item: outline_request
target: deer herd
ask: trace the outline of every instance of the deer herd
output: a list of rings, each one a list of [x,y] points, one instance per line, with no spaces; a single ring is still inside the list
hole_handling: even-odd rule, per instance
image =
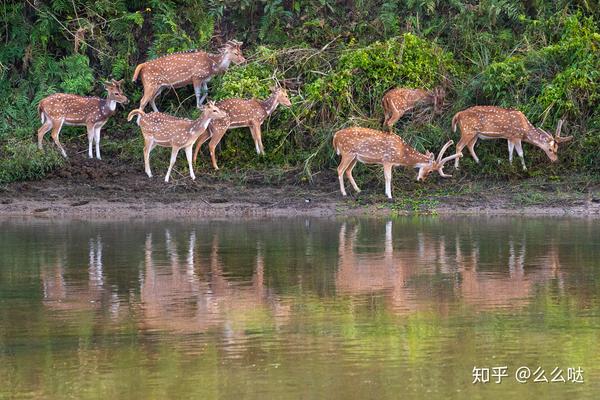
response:
[[[246,61],[242,53],[241,42],[231,40],[222,45],[217,55],[198,50],[170,54],[138,65],[134,71],[133,82],[141,78],[143,93],[139,107],[128,114],[128,122],[135,116],[144,139],[144,165],[146,174],[152,178],[149,157],[155,146],[170,147],[172,151],[165,182],[169,181],[170,175],[180,149],[185,150],[191,178],[195,180],[194,165],[202,144],[207,140],[213,168],[218,169],[215,152],[216,147],[230,128],[249,127],[258,154],[264,154],[261,125],[279,105],[290,107],[291,103],[285,88],[272,87],[270,96],[265,100],[233,98],[202,104],[208,95],[207,83],[214,77],[227,71],[231,63],[240,64]],[[560,136],[563,120],[559,121],[554,135],[532,125],[521,111],[491,106],[475,106],[459,112],[452,119],[452,131],[460,130],[461,135],[454,154],[444,158],[445,151],[454,143],[451,139],[444,145],[436,158],[432,152],[420,153],[392,131],[395,123],[411,110],[429,105],[436,114],[443,108],[446,87],[440,87],[432,90],[400,88],[392,88],[382,98],[385,131],[356,127],[345,128],[333,134],[333,148],[342,157],[337,170],[341,193],[345,196],[344,173],[356,191],[360,191],[352,175],[352,171],[358,161],[368,164],[382,164],[384,171],[386,197],[392,199],[392,166],[404,166],[418,169],[417,180],[422,182],[433,170],[443,177],[451,177],[443,171],[444,164],[454,159],[454,168],[458,169],[463,147],[467,147],[475,162],[480,163],[474,149],[477,139],[504,139],[508,140],[509,162],[512,163],[514,149],[520,158],[523,169],[526,170],[522,146],[523,141],[543,149],[552,162],[557,161],[558,145],[573,138]],[[48,130],[63,157],[68,156],[58,138],[63,125],[86,126],[89,144],[88,155],[92,159],[94,143],[96,158],[101,159],[99,146],[101,129],[115,112],[117,103],[125,105],[129,102],[122,90],[122,81],[111,80],[105,84],[107,99],[60,93],[50,95],[39,102],[38,111],[42,125],[37,132],[38,148],[42,148],[43,139]],[[180,88],[193,84],[196,104],[202,113],[197,120],[179,118],[158,111],[155,101],[163,90]],[[154,111],[146,114],[144,110],[148,102]]]

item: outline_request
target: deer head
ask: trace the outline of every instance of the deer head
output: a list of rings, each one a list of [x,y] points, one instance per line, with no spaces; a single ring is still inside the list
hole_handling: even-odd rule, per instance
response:
[[[230,60],[235,64],[238,65],[242,63],[247,62],[242,53],[241,46],[244,43],[234,40],[229,40],[219,51],[222,55],[226,57]]]
[[[227,117],[227,113],[216,106],[214,101],[210,101],[200,108],[201,113],[201,117],[194,123],[190,129],[190,133],[194,133],[200,130],[205,130],[209,123],[213,120],[221,119]]]
[[[437,159],[434,159],[434,154],[428,151],[426,154],[429,158],[429,163],[424,165],[420,166],[419,172],[417,177],[417,181],[424,181],[431,172],[436,171],[444,178],[453,176],[445,173],[444,174],[443,168],[445,163],[449,161],[453,160],[459,157],[462,157],[462,153],[456,154],[443,158],[443,156],[447,149],[453,144],[453,140],[449,140],[443,147],[440,151],[438,155]]]
[[[275,99],[277,103],[287,107],[289,107],[292,105],[287,93],[287,92],[284,88],[280,87],[271,87],[270,89],[273,95],[275,95]]]
[[[106,98],[113,100],[118,103],[124,104],[128,104],[129,100],[123,93],[122,86],[123,80],[117,81],[113,79],[110,81],[105,83],[104,86],[108,93],[108,97]]]
[[[557,125],[556,131],[554,136],[544,130],[540,128],[535,128],[538,134],[538,138],[533,138],[532,142],[543,150],[547,155],[552,162],[556,162],[558,158],[557,154],[558,150],[558,145],[562,143],[567,142],[573,139],[573,136],[561,137],[560,133],[565,120],[560,119]]]

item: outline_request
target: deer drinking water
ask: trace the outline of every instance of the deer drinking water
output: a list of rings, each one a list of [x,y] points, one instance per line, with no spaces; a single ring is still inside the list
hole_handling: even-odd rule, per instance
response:
[[[99,145],[101,128],[115,112],[117,103],[127,104],[128,100],[121,89],[122,81],[115,81],[114,79],[104,85],[108,93],[106,99],[95,97],[86,97],[70,94],[59,93],[48,96],[39,102],[38,109],[42,124],[37,133],[38,141],[38,148],[42,149],[43,138],[48,131],[52,130],[51,134],[52,138],[62,154],[66,159],[67,155],[59,140],[59,134],[63,125],[86,126],[87,130],[89,146],[88,151],[89,158],[93,158],[92,148],[95,141],[96,158],[101,160]]]
[[[249,127],[255,144],[257,154],[264,154],[261,133],[261,126],[265,119],[272,114],[279,104],[289,107],[291,103],[285,89],[277,87],[278,88],[271,88],[271,96],[264,100],[252,99],[243,99],[235,98],[223,100],[217,103],[218,107],[226,112],[227,117],[219,120],[212,121],[209,126],[209,132],[205,132],[198,140],[194,154],[194,163],[202,144],[210,138],[209,149],[213,168],[219,170],[216,160],[215,150],[227,130],[234,128]]]
[[[428,105],[433,105],[434,114],[440,111],[442,107],[445,95],[445,90],[441,87],[429,91],[421,89],[394,88],[385,93],[382,99],[382,104],[384,111],[384,125],[391,131],[394,124],[407,112],[419,106]]]
[[[361,192],[352,175],[352,171],[358,161],[368,164],[382,164],[384,169],[385,185],[385,192],[388,198],[392,198],[391,180],[392,176],[392,167],[400,165],[419,169],[417,181],[425,180],[431,172],[436,171],[443,177],[451,177],[443,172],[443,167],[446,162],[462,156],[462,153],[443,158],[444,153],[453,142],[449,141],[444,145],[436,159],[429,151],[425,154],[420,153],[406,143],[399,136],[385,132],[371,129],[356,127],[351,127],[336,132],[333,139],[333,146],[339,156],[341,154],[341,160],[337,170],[342,195],[346,196],[343,173],[345,173],[356,192]]]
[[[564,120],[559,120],[554,137],[546,131],[535,127],[530,123],[522,112],[493,106],[475,106],[457,113],[452,120],[452,129],[454,133],[460,126],[461,138],[456,147],[456,153],[460,153],[466,145],[477,164],[479,160],[475,153],[474,147],[478,139],[508,139],[509,162],[512,163],[514,148],[521,159],[523,170],[527,169],[525,165],[522,147],[522,142],[528,142],[542,149],[553,162],[557,161],[558,144],[571,140],[573,136],[563,137],[559,136]],[[454,167],[458,169],[459,161],[457,157]]]
[[[231,63],[238,64],[245,62],[241,49],[242,42],[230,40],[219,50],[219,54],[213,54],[198,50],[171,54],[141,64],[136,67],[133,78],[134,83],[140,75],[144,89],[144,94],[140,102],[139,110],[144,110],[147,104],[150,103],[154,111],[158,112],[155,102],[156,99],[165,88],[178,88],[193,84],[198,108],[201,105],[208,93],[207,83],[213,76],[225,72]]]
[[[213,102],[209,102],[206,106],[203,107],[201,117],[194,121],[187,119],[178,118],[170,115],[158,112],[152,112],[148,114],[139,109],[131,111],[128,117],[128,122],[136,115],[140,116],[138,124],[141,128],[145,143],[144,148],[144,159],[145,171],[148,176],[152,177],[149,160],[150,152],[158,145],[164,147],[170,147],[172,149],[169,168],[165,177],[165,182],[169,181],[170,174],[180,149],[184,148],[188,163],[191,178],[195,181],[195,176],[192,163],[192,151],[193,145],[201,134],[205,132],[210,122],[219,119],[226,117],[226,113],[218,108]]]

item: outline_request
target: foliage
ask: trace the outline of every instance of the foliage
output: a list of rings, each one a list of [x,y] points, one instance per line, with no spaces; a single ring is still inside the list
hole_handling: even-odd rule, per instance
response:
[[[263,132],[267,157],[257,157],[248,131],[241,128],[228,133],[221,145],[219,160],[225,168],[274,167],[304,171],[303,180],[317,171],[333,167],[336,161],[329,145],[333,132],[352,123],[379,128],[382,118],[380,99],[384,92],[394,86],[434,88],[443,82],[449,86],[446,112],[423,123],[422,119],[403,118],[395,129],[419,149],[436,151],[444,141],[452,137],[449,127],[453,113],[474,104],[492,104],[522,109],[535,125],[551,129],[561,117],[567,117],[566,134],[574,134],[575,142],[560,148],[562,163],[550,165],[542,152],[526,148],[531,174],[577,170],[600,172],[596,151],[600,142],[600,34],[598,1],[484,0],[477,2],[462,0],[293,0],[98,0],[92,8],[86,0],[23,1],[3,3],[0,12],[0,90],[10,95],[1,98],[0,138],[3,165],[13,165],[6,158],[23,150],[24,143],[31,143],[39,124],[36,105],[46,95],[60,91],[103,96],[102,81],[112,78],[125,80],[125,91],[134,105],[141,97],[141,86],[129,81],[137,64],[170,52],[199,48],[215,51],[225,39],[242,39],[248,64],[233,67],[209,83],[210,98],[268,96],[270,86],[277,83],[287,86],[294,105],[289,109],[278,109],[266,123]],[[513,176],[521,173],[507,165],[506,147],[488,142],[477,149],[483,164],[476,167],[467,157],[463,164],[468,175]],[[125,123],[123,110],[104,127],[107,132],[119,131],[106,156],[141,158],[137,126]],[[159,109],[182,116],[197,117],[191,87],[165,93],[159,98]],[[1,181],[36,177],[57,165],[51,153],[28,151],[33,160],[2,176]],[[80,128],[66,128],[62,135],[67,138]]]

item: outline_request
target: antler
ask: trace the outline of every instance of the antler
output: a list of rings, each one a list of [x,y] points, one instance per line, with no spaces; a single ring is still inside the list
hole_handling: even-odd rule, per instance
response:
[[[443,147],[439,153],[437,160],[436,159],[436,164],[439,175],[443,177],[451,177],[452,175],[444,173],[443,168],[445,163],[449,161],[453,160],[459,157],[462,157],[462,153],[455,154],[447,157],[446,158],[442,158],[444,154],[448,147],[449,147],[453,144],[453,140],[449,140]]]
[[[243,43],[243,42],[238,41],[233,39],[226,41],[226,45],[229,44],[237,47],[241,47]]]
[[[439,163],[442,159],[443,155],[447,149],[449,147],[453,144],[453,140],[449,140],[443,147],[439,153],[436,162],[438,162]]]
[[[560,134],[564,123],[564,119],[560,119],[557,126],[554,139],[557,143],[561,143],[566,142],[572,140],[573,136],[561,137]]]

